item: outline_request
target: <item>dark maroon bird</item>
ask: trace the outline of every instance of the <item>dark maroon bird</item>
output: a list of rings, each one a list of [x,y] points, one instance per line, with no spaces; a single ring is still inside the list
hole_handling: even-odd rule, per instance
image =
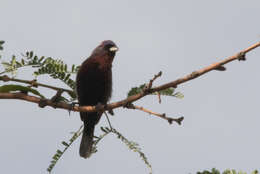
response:
[[[76,79],[76,88],[79,104],[81,106],[104,104],[106,104],[111,97],[112,89],[112,63],[118,48],[114,42],[109,40],[105,40],[96,48],[95,48],[90,57],[83,62],[78,72]],[[84,123],[84,128],[79,152],[81,157],[88,158],[91,154],[92,150],[94,130],[95,126],[99,121],[101,117],[102,113],[98,112],[88,113],[84,112],[80,112],[81,119]]]

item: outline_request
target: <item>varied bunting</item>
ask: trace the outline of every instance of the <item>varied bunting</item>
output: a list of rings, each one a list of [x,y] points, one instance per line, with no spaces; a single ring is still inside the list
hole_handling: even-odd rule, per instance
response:
[[[90,57],[83,62],[77,74],[76,81],[76,90],[79,103],[80,106],[94,105],[103,104],[105,105],[111,97],[112,89],[112,63],[118,48],[114,42],[109,40],[104,40],[99,46],[95,48]],[[93,112],[89,113],[85,112],[80,112],[81,119],[84,123],[84,128],[79,152],[81,157],[86,158],[90,157],[92,150],[94,131],[95,126],[99,121],[103,112]]]

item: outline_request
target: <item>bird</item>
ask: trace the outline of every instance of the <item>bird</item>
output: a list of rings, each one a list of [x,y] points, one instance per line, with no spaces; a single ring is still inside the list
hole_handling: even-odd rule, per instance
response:
[[[109,40],[104,40],[94,49],[92,53],[81,65],[77,73],[76,78],[76,90],[79,106],[85,106],[89,105],[93,106],[101,104],[105,106],[111,97],[112,91],[112,64],[117,51],[119,50],[117,46],[113,41]],[[80,117],[84,124],[84,127],[81,140],[79,153],[81,157],[85,158],[89,158],[92,152],[93,140],[95,126],[99,121],[103,113],[101,112],[93,112],[89,113],[85,112],[80,112]]]

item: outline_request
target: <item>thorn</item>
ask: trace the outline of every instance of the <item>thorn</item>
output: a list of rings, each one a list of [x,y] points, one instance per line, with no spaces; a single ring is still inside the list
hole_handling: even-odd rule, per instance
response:
[[[70,115],[70,114],[75,105],[79,103],[77,102],[72,102],[70,105],[70,107],[68,111],[69,113],[69,117]]]
[[[217,66],[219,67],[215,68],[215,70],[220,71],[225,71],[227,69],[225,67],[221,65],[222,66]]]
[[[191,73],[191,78],[195,78],[199,76],[199,73],[196,71],[195,71]]]
[[[126,102],[123,106],[123,108],[127,108],[134,109],[133,104],[129,102]]]
[[[156,93],[158,97],[158,101],[160,105],[162,101],[161,98],[160,92],[157,91]]]
[[[170,119],[168,119],[169,124],[172,124],[173,120],[171,117]]]
[[[176,121],[180,126],[181,124],[184,119],[184,117],[181,117],[177,119]]]
[[[110,115],[114,116],[114,113],[112,109],[109,109],[108,112]]]
[[[241,61],[245,61],[246,60],[245,53],[244,52],[240,52],[238,55],[238,60]]]

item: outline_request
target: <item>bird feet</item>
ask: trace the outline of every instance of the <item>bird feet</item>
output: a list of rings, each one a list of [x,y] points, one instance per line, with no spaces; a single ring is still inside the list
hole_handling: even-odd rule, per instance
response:
[[[109,109],[107,103],[105,104],[103,104],[99,102],[96,106],[95,106],[99,113],[100,112],[104,112],[104,110],[107,110],[110,115],[114,115],[114,113],[112,109]]]
[[[99,102],[98,103],[95,107],[99,113],[100,113],[104,112],[105,106],[103,106],[103,104]]]
[[[75,105],[80,104],[77,102],[71,102],[70,105],[70,107],[68,111],[69,113],[69,117],[70,115],[70,114],[73,109]]]

